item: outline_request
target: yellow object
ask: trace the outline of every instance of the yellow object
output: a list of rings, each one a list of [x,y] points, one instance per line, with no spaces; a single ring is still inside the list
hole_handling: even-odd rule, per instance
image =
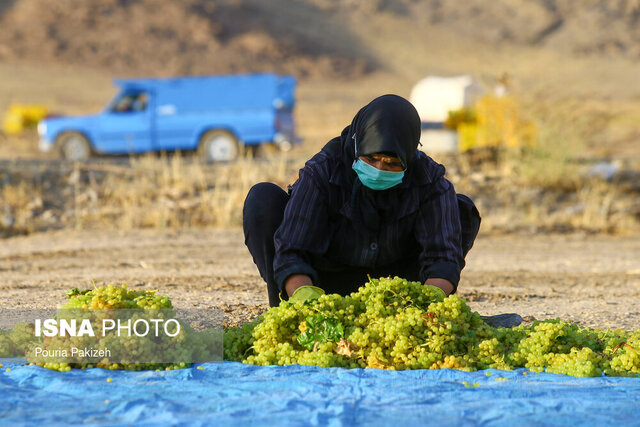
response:
[[[112,382],[112,378],[107,378],[107,382],[111,383]]]
[[[510,147],[529,147],[535,145],[538,137],[538,130],[536,125],[525,117],[517,98],[510,96],[503,96],[499,97],[488,95],[481,98],[474,107],[475,120],[470,120],[473,116],[469,113],[465,116],[460,113],[452,114],[449,121],[453,124],[458,132],[458,149],[462,152],[477,148],[505,146]]]
[[[466,124],[471,124],[477,122],[477,113],[475,108],[466,107],[456,110],[449,111],[447,120],[444,123],[444,127],[448,129],[458,129],[461,125]]]
[[[8,109],[3,120],[2,127],[3,131],[8,134],[18,134],[28,128],[36,127],[39,121],[46,117],[49,113],[48,107],[41,105],[27,105],[13,104]]]

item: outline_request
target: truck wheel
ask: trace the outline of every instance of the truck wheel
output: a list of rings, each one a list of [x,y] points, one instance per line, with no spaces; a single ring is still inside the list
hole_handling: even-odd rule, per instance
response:
[[[230,132],[222,130],[209,130],[203,135],[199,143],[198,152],[201,159],[208,163],[217,162],[227,162],[236,160],[239,155],[238,139]]]
[[[91,157],[91,147],[87,138],[82,134],[75,132],[65,132],[57,138],[56,143],[60,154],[64,159],[77,161],[81,160],[85,160]]]

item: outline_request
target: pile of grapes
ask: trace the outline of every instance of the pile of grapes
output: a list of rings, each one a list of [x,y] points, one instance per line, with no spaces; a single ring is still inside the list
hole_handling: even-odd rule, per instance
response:
[[[558,320],[536,321],[532,325],[510,328],[494,328],[484,323],[479,314],[471,311],[463,299],[456,296],[444,298],[418,282],[411,282],[397,278],[372,279],[357,291],[348,296],[324,295],[315,300],[304,302],[284,302],[268,311],[251,323],[225,331],[224,359],[259,365],[283,365],[294,364],[354,368],[375,368],[399,370],[451,368],[472,371],[489,368],[507,370],[523,367],[535,372],[547,372],[577,376],[638,376],[640,372],[640,331],[602,330],[585,328]]]
[[[77,325],[87,318],[93,326],[95,336],[72,336],[59,334],[51,337],[36,337],[33,324],[20,323],[10,331],[0,331],[0,344],[7,354],[3,356],[0,350],[0,357],[26,357],[29,362],[46,368],[65,372],[75,368],[96,368],[134,370],[170,370],[188,367],[195,361],[202,362],[214,360],[218,349],[222,347],[222,335],[219,329],[196,331],[187,324],[179,320],[180,328],[174,327],[175,336],[148,334],[141,337],[134,334],[120,336],[115,330],[100,334],[100,326],[104,319],[114,319],[132,321],[166,320],[176,317],[171,302],[167,296],[156,295],[152,290],[133,290],[126,287],[109,285],[83,290],[74,289],[66,293],[68,300],[57,312],[56,321],[74,321]],[[113,357],[91,356],[81,353],[74,357],[76,349],[108,350]],[[38,356],[42,353],[55,356]]]
[[[34,341],[34,335],[33,326],[26,323],[18,323],[15,327],[7,331],[0,329],[0,358],[4,358],[23,357],[32,345]]]

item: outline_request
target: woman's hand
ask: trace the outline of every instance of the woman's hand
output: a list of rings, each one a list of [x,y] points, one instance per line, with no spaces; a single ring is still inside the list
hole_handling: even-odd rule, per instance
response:
[[[297,274],[289,277],[285,283],[285,289],[289,296],[289,301],[304,301],[317,298],[324,294],[324,290],[313,285],[310,277],[303,274]]]
[[[313,284],[311,279],[308,275],[300,274],[296,274],[289,276],[285,283],[285,289],[288,296],[292,296],[295,290],[302,286],[312,286]]]
[[[315,286],[310,286],[306,285],[298,288],[296,290],[289,298],[289,302],[305,302],[316,299],[325,294],[324,290]]]
[[[445,279],[439,278],[430,278],[426,280],[425,285],[429,285],[437,287],[441,289],[442,289],[446,296],[450,295],[454,288],[453,284],[449,281]]]

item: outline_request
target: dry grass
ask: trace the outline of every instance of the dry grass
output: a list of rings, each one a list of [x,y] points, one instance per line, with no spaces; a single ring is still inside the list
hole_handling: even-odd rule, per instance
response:
[[[102,179],[96,179],[95,171],[75,169],[70,180],[73,190],[73,222],[76,228],[115,227],[122,229],[145,228],[184,228],[204,226],[236,226],[241,224],[244,199],[253,184],[263,181],[270,181],[285,187],[293,176],[286,154],[267,160],[257,160],[246,158],[232,164],[204,165],[191,158],[185,158],[178,153],[169,157],[145,156],[131,159],[131,167],[112,167]]]
[[[260,181],[274,182],[284,188],[295,180],[297,168],[302,165],[303,157],[290,158],[285,154],[277,154],[265,159],[246,158],[231,164],[205,165],[192,158],[177,154],[170,156],[146,156],[133,158],[127,163],[74,164],[70,170],[44,180],[26,179],[9,183],[0,187],[4,213],[2,233],[6,235],[65,227],[81,229],[112,228],[123,230],[142,228],[179,229],[212,226],[228,227],[241,225],[243,202],[251,186]],[[447,161],[449,178],[454,182],[457,191],[470,195],[477,204],[483,217],[483,232],[529,230],[565,231],[574,230],[616,233],[637,232],[640,228],[640,206],[637,202],[637,189],[627,182],[610,182],[597,178],[582,178],[575,189],[559,186],[540,187],[528,184],[517,176],[509,165],[491,168],[487,161],[470,173],[461,173],[454,161]]]
[[[503,159],[506,164],[513,168],[520,181],[528,185],[537,186],[547,189],[559,189],[569,191],[575,191],[582,181],[581,170],[578,160],[582,156],[589,144],[590,135],[593,135],[593,128],[581,115],[576,116],[576,110],[573,105],[560,103],[550,104],[539,101],[529,101],[528,105],[523,106],[531,120],[536,124],[538,136],[536,143],[531,147],[511,149],[506,151]]]
[[[210,165],[201,163],[198,159],[178,153],[159,156],[149,155],[112,162],[61,164],[43,172],[3,172],[6,180],[0,182],[0,233],[5,236],[28,233],[33,231],[69,227],[79,229],[112,228],[124,230],[140,228],[174,229],[210,226],[228,227],[241,225],[244,200],[251,186],[262,181],[272,182],[284,188],[295,181],[297,168],[286,153],[275,152],[258,159],[247,156],[235,163]],[[33,173],[40,173],[41,177],[34,177]]]
[[[38,185],[29,184],[24,181],[16,185],[5,185],[0,188],[0,199],[2,202],[2,211],[0,211],[0,236],[8,236],[18,234],[25,234],[33,231],[34,227],[33,219],[37,212],[41,210],[43,205],[42,190]]]
[[[620,234],[634,232],[640,229],[640,208],[637,194],[632,194],[625,190],[625,186],[616,181],[612,182],[603,181],[598,179],[593,179],[581,186],[578,192],[578,196],[581,202],[582,214],[578,216],[576,221],[573,225],[578,228],[587,229],[593,231],[603,231]]]

